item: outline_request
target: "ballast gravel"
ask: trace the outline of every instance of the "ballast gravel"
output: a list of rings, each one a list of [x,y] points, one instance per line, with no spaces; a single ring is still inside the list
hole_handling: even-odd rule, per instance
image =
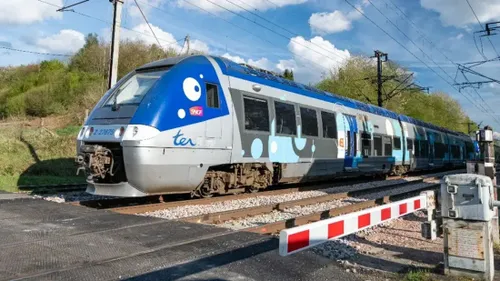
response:
[[[264,196],[242,199],[238,199],[204,205],[187,205],[141,214],[139,215],[149,216],[167,219],[175,219],[212,213],[233,210],[273,204],[314,197],[330,194],[346,192],[373,187],[374,188],[400,183],[404,183],[421,179],[420,177],[410,177],[405,179],[382,181],[377,181],[366,183],[334,187],[318,190],[310,191],[296,192],[280,195]]]
[[[302,206],[295,206],[287,208],[283,211],[278,211],[276,210],[270,213],[233,220],[227,221],[221,224],[217,224],[217,226],[238,230],[250,227],[254,227],[266,224],[289,219],[314,213],[324,211],[349,205],[369,200],[380,198],[384,196],[390,196],[395,194],[399,194],[404,192],[408,192],[432,185],[431,183],[418,183],[387,191],[383,191],[362,196],[358,198],[354,197],[350,197],[345,199],[337,200]]]

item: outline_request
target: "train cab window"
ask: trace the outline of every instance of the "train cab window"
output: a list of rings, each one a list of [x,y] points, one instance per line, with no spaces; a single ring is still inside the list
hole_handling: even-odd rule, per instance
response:
[[[336,119],[334,114],[332,113],[322,111],[321,114],[322,122],[323,126],[323,137],[325,138],[329,138],[336,139],[337,137]]]
[[[219,99],[218,89],[217,85],[206,83],[207,104],[208,107],[215,108],[220,108]]]
[[[296,118],[295,107],[294,105],[275,101],[274,103],[275,107],[276,119],[276,133],[281,134],[291,135],[295,135],[297,127],[296,126]]]
[[[381,156],[383,155],[382,146],[382,137],[380,136],[373,136],[374,149],[373,154],[375,156]]]
[[[399,137],[394,136],[393,140],[394,142],[394,150],[401,150],[401,138]]]
[[[318,136],[318,123],[316,111],[317,110],[300,107],[300,111],[302,123],[302,133],[303,135],[312,136]]]
[[[385,136],[383,137],[384,149],[384,156],[391,156],[392,154],[392,147],[391,138],[387,136]]]
[[[268,104],[266,100],[259,99],[248,97],[244,97],[244,103],[245,125],[245,130],[262,131],[269,132],[269,113]]]

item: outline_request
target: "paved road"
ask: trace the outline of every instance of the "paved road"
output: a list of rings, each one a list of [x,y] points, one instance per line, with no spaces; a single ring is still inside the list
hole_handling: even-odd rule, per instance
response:
[[[310,253],[302,253],[286,258],[280,257],[277,251],[278,241],[270,237],[249,233],[235,232],[225,229],[203,225],[169,221],[147,217],[117,214],[106,211],[49,202],[40,199],[23,198],[19,199],[0,199],[0,280],[125,280],[273,280],[360,280],[355,275],[347,273],[333,262]]]

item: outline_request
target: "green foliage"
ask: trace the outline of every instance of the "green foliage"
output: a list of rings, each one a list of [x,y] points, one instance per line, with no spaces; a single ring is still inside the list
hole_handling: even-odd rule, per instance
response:
[[[64,114],[92,108],[102,96],[107,89],[107,82],[109,55],[109,45],[104,43],[94,34],[89,34],[86,38],[85,45],[72,57],[67,65],[58,60],[43,61],[37,65],[33,65],[4,68],[0,68],[0,119],[10,117],[41,117]],[[171,49],[166,51],[156,45],[148,45],[144,43],[135,41],[124,41],[120,43],[119,78],[141,65],[164,58],[176,55],[175,51]]]
[[[431,281],[433,280],[429,273],[428,273],[424,271],[411,271],[404,276],[403,281]]]
[[[289,80],[294,81],[294,77],[293,70],[291,70],[285,69],[284,74],[283,73],[284,78]]]
[[[42,61],[42,63],[16,67],[0,68],[0,119],[10,117],[41,117],[82,111],[93,107],[107,89],[107,81],[109,58],[109,46],[95,34],[88,34],[83,47],[66,64],[57,60]],[[414,81],[401,66],[388,61],[384,66],[384,77],[399,77],[399,79],[388,79],[384,84],[383,107],[401,113],[454,130],[467,132],[467,122],[471,121],[464,113],[458,103],[444,93],[434,93],[429,95],[411,86]],[[376,67],[370,59],[361,57],[353,57],[341,68],[316,85],[321,89],[372,104],[377,104]],[[120,43],[120,56],[118,68],[118,79],[137,67],[152,61],[177,55],[176,51],[172,49],[165,50],[154,44],[150,45],[142,42],[126,40]],[[286,79],[294,80],[293,70],[286,69],[283,74]]]
[[[387,79],[384,84],[382,97],[383,101],[383,107],[398,113],[402,114],[449,129],[462,132],[467,133],[467,122],[471,122],[458,103],[445,93],[439,92],[428,94],[414,87],[412,76],[407,73],[407,71],[397,64],[392,62],[384,64],[383,73],[384,77],[393,77],[393,79]],[[320,82],[317,87],[323,90],[365,102],[370,104],[377,105],[377,75],[376,67],[371,60],[361,57],[354,57],[336,72],[331,73],[329,77]]]

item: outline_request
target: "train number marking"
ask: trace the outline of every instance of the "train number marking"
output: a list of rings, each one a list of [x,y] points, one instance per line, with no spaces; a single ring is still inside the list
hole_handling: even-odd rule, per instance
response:
[[[203,116],[203,107],[199,106],[194,106],[189,109],[189,111],[191,116],[201,116],[199,117]]]
[[[173,137],[174,141],[173,142],[175,146],[185,146],[189,145],[191,146],[195,146],[195,144],[192,140],[191,138],[181,137],[184,135],[180,132],[182,131],[180,129],[177,134],[174,136]]]

